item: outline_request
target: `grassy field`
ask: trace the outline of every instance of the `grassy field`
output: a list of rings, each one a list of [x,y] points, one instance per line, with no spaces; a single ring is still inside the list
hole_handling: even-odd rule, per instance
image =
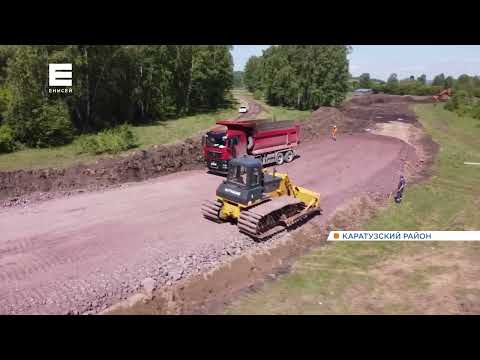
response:
[[[244,296],[226,309],[226,313],[234,314],[435,314],[480,313],[480,244],[473,242],[458,242],[331,243],[302,257],[294,264],[291,272],[278,280],[267,284],[259,292]],[[416,105],[415,110],[425,128],[442,147],[434,165],[434,175],[428,183],[407,187],[401,206],[393,204],[370,219],[361,228],[367,230],[480,230],[480,166],[463,165],[465,161],[480,162],[480,121],[456,115],[433,105]]]
[[[217,120],[225,118],[230,118],[238,116],[236,107],[229,109],[164,121],[158,122],[151,125],[133,127],[133,130],[138,139],[139,147],[136,149],[144,149],[156,144],[164,144],[171,143],[186,138],[202,131],[215,124]],[[77,149],[73,143],[62,147],[39,149],[28,149],[8,154],[0,154],[0,171],[8,171],[20,169],[30,169],[52,167],[60,168],[69,166],[79,162],[89,163],[96,160],[103,155],[77,154]]]

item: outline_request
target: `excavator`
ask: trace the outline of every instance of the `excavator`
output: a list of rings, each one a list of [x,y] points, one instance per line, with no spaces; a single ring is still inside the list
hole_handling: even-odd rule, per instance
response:
[[[452,94],[451,88],[447,88],[449,89],[445,89],[438,94],[433,96],[433,100],[436,102],[445,101],[447,101]]]
[[[203,216],[207,219],[218,223],[227,222],[236,223],[240,232],[245,234],[256,240],[263,240],[287,229],[303,220],[307,219],[316,213],[321,213],[319,194],[294,184],[286,174],[277,173],[274,169],[272,175],[263,169],[261,161],[252,156],[245,155],[230,160],[227,179],[221,183],[216,191],[216,199],[204,201],[201,209]]]

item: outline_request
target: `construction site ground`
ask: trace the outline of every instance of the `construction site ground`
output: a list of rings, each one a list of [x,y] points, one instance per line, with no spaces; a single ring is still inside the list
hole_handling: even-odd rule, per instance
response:
[[[326,246],[320,246],[295,260],[287,274],[281,276],[275,281],[269,281],[256,291],[244,291],[242,296],[236,296],[237,301],[217,311],[230,314],[480,314],[480,269],[479,265],[480,247],[478,242],[416,242],[330,243]],[[480,218],[478,207],[480,200],[480,174],[475,166],[463,163],[467,160],[472,161],[480,160],[480,147],[477,141],[480,129],[475,119],[459,117],[439,106],[427,105],[416,105],[415,109],[427,131],[441,147],[427,179],[414,185],[407,185],[407,191],[401,204],[383,202],[364,194],[350,201],[345,207],[337,209],[335,216],[331,220],[331,227],[355,230],[480,230]],[[417,142],[422,136],[424,129],[400,122],[377,124],[375,133],[398,137],[412,144],[422,152],[432,148],[433,144],[423,141],[423,146]]]
[[[320,108],[303,124],[305,141],[299,149],[299,158],[277,169],[289,173],[294,182],[321,194],[323,213],[297,229],[262,243],[257,243],[239,233],[235,225],[211,223],[200,216],[200,205],[204,199],[213,199],[217,185],[222,179],[200,168],[200,162],[191,160],[191,167],[172,167],[171,174],[142,172],[143,176],[119,177],[118,181],[105,185],[103,189],[37,199],[32,189],[18,191],[14,199],[6,197],[0,220],[0,314],[38,314],[119,312],[174,313],[207,312],[230,301],[236,294],[285,268],[289,260],[324,242],[324,231],[329,227],[338,209],[362,195],[381,203],[387,201],[396,184],[400,174],[408,174],[414,182],[426,178],[436,150],[435,144],[422,133],[421,128],[409,106],[424,99],[394,98],[382,95],[353,100],[340,109]],[[375,134],[376,124],[393,120],[416,129],[419,134],[411,144],[394,137]],[[329,126],[333,121],[340,126],[338,139],[335,143],[328,136]],[[81,184],[70,184],[73,188],[82,189]],[[47,193],[54,193],[57,188],[48,188]],[[188,152],[180,151],[180,156],[188,156]],[[94,184],[97,177],[88,179]]]

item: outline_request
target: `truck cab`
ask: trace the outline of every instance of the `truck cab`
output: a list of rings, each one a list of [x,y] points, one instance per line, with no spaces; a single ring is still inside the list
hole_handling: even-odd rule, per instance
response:
[[[212,172],[227,174],[228,166],[230,160],[239,156],[246,154],[247,150],[246,146],[247,142],[247,137],[245,132],[233,129],[229,129],[225,130],[213,130],[208,132],[203,138],[203,142],[202,144],[204,152],[204,156],[208,169]]]

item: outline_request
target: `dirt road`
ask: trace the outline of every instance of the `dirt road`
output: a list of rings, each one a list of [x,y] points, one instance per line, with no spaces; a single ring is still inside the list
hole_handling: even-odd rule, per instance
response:
[[[88,193],[43,202],[25,209],[13,208],[2,212],[0,218],[0,314],[35,314],[81,313],[101,310],[135,292],[145,278],[152,277],[158,286],[165,286],[218,261],[233,244],[236,251],[242,251],[248,243],[233,225],[211,223],[200,216],[200,205],[203,200],[213,198],[221,178],[201,171],[186,171],[97,193]],[[414,160],[413,148],[397,139],[364,133],[356,135],[342,135],[336,143],[324,136],[299,148],[300,159],[278,168],[289,173],[296,183],[321,193],[324,214],[311,220],[321,225],[336,207],[360,192],[377,192],[388,193],[394,189],[405,160]]]
[[[248,113],[240,114],[239,113],[238,119],[256,119],[263,109],[261,105],[258,102],[254,101],[250,98],[239,95],[236,95],[237,100],[242,104],[248,104]]]

